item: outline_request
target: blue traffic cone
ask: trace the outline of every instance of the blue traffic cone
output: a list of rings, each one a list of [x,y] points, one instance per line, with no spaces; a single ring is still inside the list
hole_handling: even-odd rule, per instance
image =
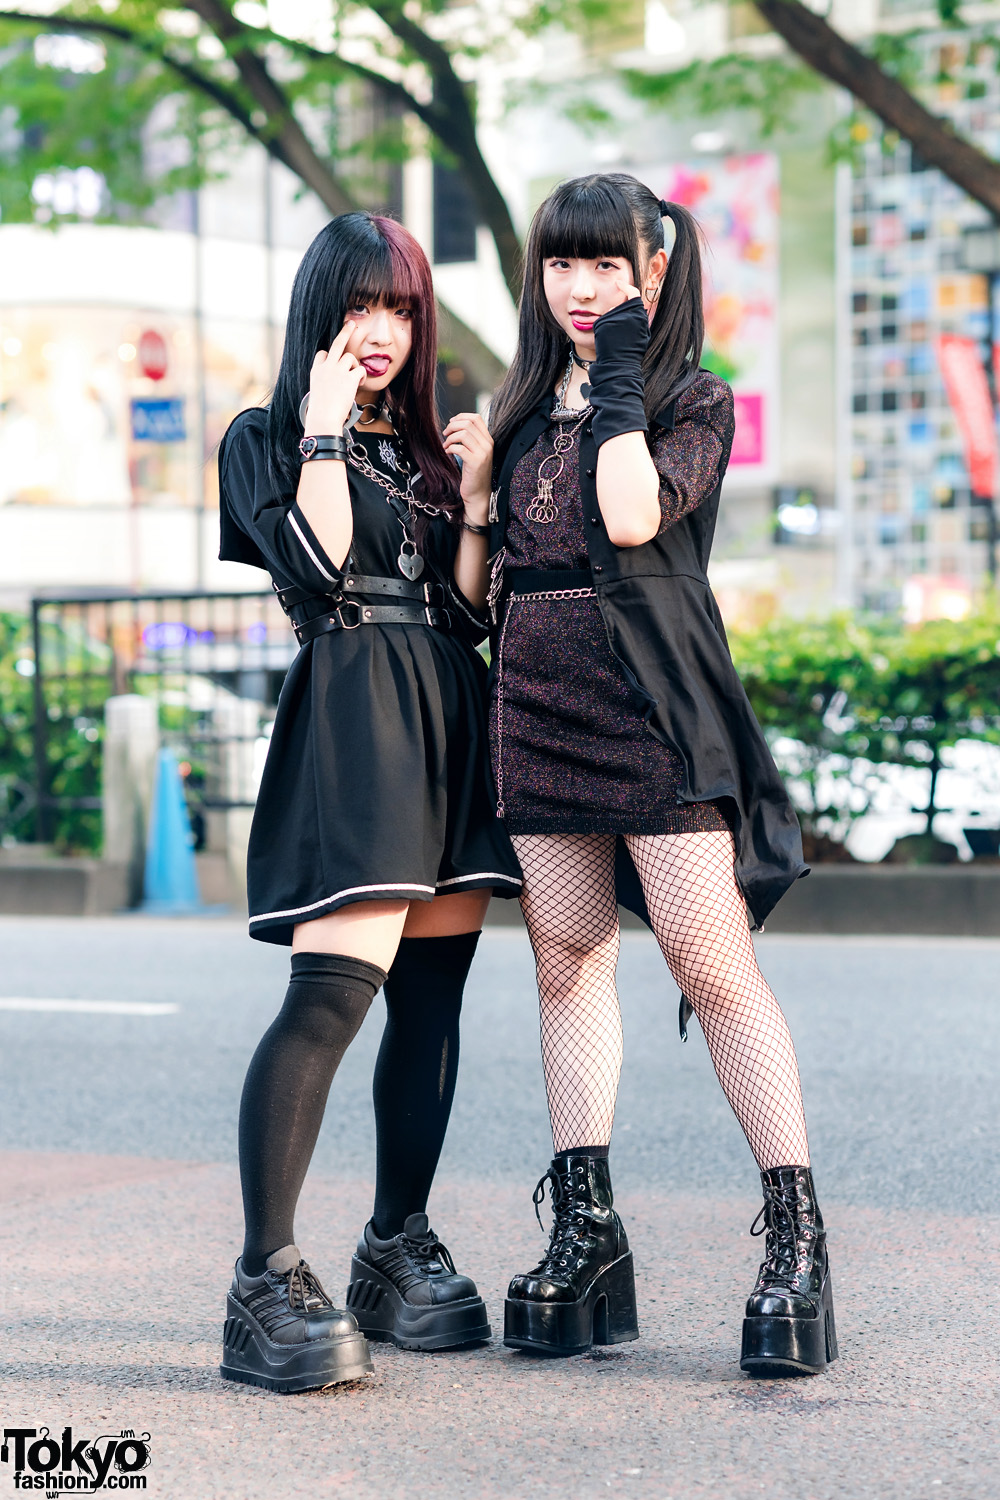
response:
[[[177,759],[171,749],[160,749],[158,756],[145,868],[143,910],[167,913],[181,913],[201,910],[191,829]]]

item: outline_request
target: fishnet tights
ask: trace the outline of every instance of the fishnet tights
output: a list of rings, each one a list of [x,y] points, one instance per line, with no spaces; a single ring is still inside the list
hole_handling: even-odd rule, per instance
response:
[[[675,980],[692,1005],[705,1036],[716,1072],[761,1169],[810,1162],[795,1049],[780,1007],[757,966],[743,899],[735,880],[733,844],[729,833],[706,832],[676,835],[628,835],[625,839],[641,882],[657,940]],[[611,835],[516,835],[513,841],[525,876],[521,903],[535,955],[539,989],[543,1061],[555,1151],[609,1143],[622,1055],[622,1030],[615,980],[619,935],[614,879],[615,838]]]
[[[555,1151],[583,1145],[607,1145],[610,1141],[623,1047],[622,1027],[615,980],[619,948],[619,928],[613,876],[614,838],[607,835],[516,835],[512,838],[524,875],[521,904],[535,956],[540,1003],[541,1047]]]

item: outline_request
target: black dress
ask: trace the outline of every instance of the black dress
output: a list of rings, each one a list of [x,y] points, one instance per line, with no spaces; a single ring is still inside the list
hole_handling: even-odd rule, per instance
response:
[[[729,655],[723,623],[708,581],[707,567],[734,430],[732,391],[716,377],[702,370],[688,392],[662,409],[651,424],[650,442],[661,480],[661,501],[668,513],[658,535],[644,545],[619,548],[612,543],[602,517],[596,491],[597,444],[586,421],[579,439],[579,485],[590,574],[609,647],[630,687],[651,735],[678,755],[685,771],[678,795],[685,804],[714,802],[723,808],[735,840],[735,873],[755,925],[760,927],[783,893],[806,871],[796,814]],[[490,541],[495,590],[510,573],[501,571],[513,472],[551,422],[551,396],[548,392],[496,452]],[[616,870],[619,900],[641,915],[645,910],[639,881],[619,837]],[[494,663],[500,629],[493,629]],[[695,434],[685,428],[709,429]]]
[[[679,755],[649,732],[642,709],[609,645],[595,590],[573,590],[569,598],[509,595],[502,620],[491,702],[490,731],[494,767],[508,830],[516,834],[541,833],[676,834],[728,830],[729,825],[715,801],[685,803],[680,796],[685,771]],[[579,418],[554,420],[516,465],[511,480],[504,563],[508,569],[590,570],[579,480]],[[652,457],[676,482],[660,485],[661,531],[677,519],[677,477],[685,469],[691,481],[690,501],[696,504],[714,487],[723,443],[713,429],[689,419],[706,400],[699,381],[679,404],[677,432],[659,435]],[[552,489],[558,515],[544,523],[531,518],[540,464],[551,458],[546,473],[555,471],[555,439],[561,430],[574,435]]]
[[[301,647],[283,684],[252,825],[248,856],[250,935],[271,943],[290,944],[294,926],[350,903],[378,899],[431,899],[436,895],[483,888],[508,897],[521,889],[520,869],[496,811],[489,769],[484,696],[486,666],[471,642],[486,629],[450,582],[456,545],[455,528],[435,519],[423,550],[434,573],[450,590],[449,607],[465,624],[451,634],[421,625],[371,625],[321,635]],[[330,562],[292,495],[276,495],[265,470],[265,412],[254,408],[233,421],[220,450],[223,557],[265,566],[279,589],[297,585],[319,595],[335,591],[343,572]],[[402,530],[381,486],[348,468],[354,520],[351,567],[359,573],[396,578]],[[392,479],[396,451],[391,440],[368,433],[361,438],[371,463]]]

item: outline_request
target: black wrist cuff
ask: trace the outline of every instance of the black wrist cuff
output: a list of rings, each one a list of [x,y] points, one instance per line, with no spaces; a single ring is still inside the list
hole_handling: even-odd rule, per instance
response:
[[[647,428],[644,406],[644,386],[642,363],[649,341],[649,327],[647,313],[641,298],[631,298],[599,318],[595,325],[596,358],[589,371],[591,404],[594,409],[592,431],[598,447],[611,438],[629,432],[645,432]]]
[[[301,462],[305,462],[320,459],[340,460],[346,462],[348,450],[346,438],[342,435],[330,435],[308,436],[301,439],[298,445]]]

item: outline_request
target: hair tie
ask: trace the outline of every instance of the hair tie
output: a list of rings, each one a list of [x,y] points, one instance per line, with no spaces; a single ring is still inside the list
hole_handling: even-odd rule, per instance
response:
[[[661,217],[670,217],[671,215],[672,205],[665,200],[661,198],[658,203],[659,213]]]

